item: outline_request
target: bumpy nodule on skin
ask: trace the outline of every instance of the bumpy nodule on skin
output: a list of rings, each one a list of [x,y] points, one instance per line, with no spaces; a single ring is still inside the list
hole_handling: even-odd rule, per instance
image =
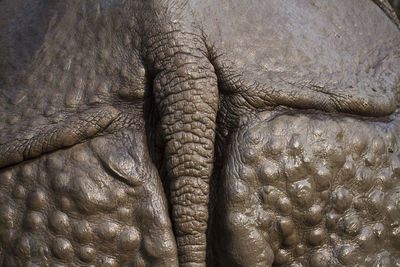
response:
[[[25,34],[15,28],[14,18],[10,18],[8,12],[2,10],[0,35],[1,39],[0,58],[4,58],[4,62],[0,64],[0,72],[7,71],[7,78],[0,77],[1,90],[0,105],[0,163],[2,167],[35,157],[45,153],[81,142],[102,132],[113,122],[114,128],[130,127],[136,123],[141,116],[137,114],[127,119],[126,113],[135,113],[143,108],[143,100],[146,83],[144,67],[138,55],[139,37],[135,33],[136,23],[132,15],[138,1],[117,1],[111,4],[106,1],[97,0],[88,2],[73,0],[67,4],[59,2],[50,4],[39,1],[32,3],[15,2],[16,7],[12,7],[11,1],[7,3],[3,2],[5,7],[16,10],[15,18],[20,18],[20,24],[30,28]],[[31,44],[18,42],[18,37],[26,42]]]
[[[132,130],[125,130],[113,135],[95,138],[88,142],[42,156],[32,161],[25,162],[11,168],[5,168],[0,173],[0,255],[0,266],[48,266],[66,266],[72,264],[80,266],[178,266],[176,247],[171,224],[168,217],[167,206],[161,183],[156,170],[151,164],[147,153],[143,134]]]
[[[227,158],[221,175],[223,192],[217,196],[218,205],[213,232],[218,230],[218,237],[210,241],[216,255],[215,262],[218,266],[353,266],[357,264],[369,266],[394,266],[400,263],[399,243],[400,197],[398,182],[400,178],[400,155],[398,133],[400,129],[398,115],[393,116],[392,121],[383,123],[363,121],[351,118],[337,118],[322,114],[286,115],[279,115],[271,120],[268,113],[252,120],[232,135],[231,142],[225,154]]]

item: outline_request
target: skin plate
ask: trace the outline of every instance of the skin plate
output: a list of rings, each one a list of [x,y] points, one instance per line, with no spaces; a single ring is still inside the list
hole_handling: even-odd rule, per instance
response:
[[[376,261],[384,266],[397,262],[396,226],[398,210],[384,211],[382,224],[373,214],[379,214],[378,203],[384,194],[384,205],[398,207],[396,182],[382,185],[368,181],[388,169],[390,178],[397,177],[396,162],[391,155],[377,159],[383,143],[384,150],[390,146],[383,133],[386,126],[397,136],[396,116],[388,117],[396,109],[399,84],[399,31],[376,5],[367,1],[213,1],[188,1],[186,6],[176,1],[149,1],[137,25],[142,1],[70,1],[67,8],[64,3],[45,1],[15,1],[19,16],[6,6],[12,1],[0,1],[0,9],[8,14],[0,21],[1,47],[0,79],[2,88],[0,102],[0,160],[4,166],[34,157],[39,157],[2,170],[1,227],[3,248],[0,252],[6,265],[20,265],[25,262],[77,263],[92,262],[96,265],[115,265],[119,264],[177,266],[177,245],[181,250],[180,260],[190,266],[205,266],[206,246],[213,248],[208,258],[221,265],[263,265],[291,263],[295,265],[352,264],[365,256],[367,265]],[[175,227],[178,238],[175,242],[160,179],[147,150],[154,154],[161,178],[172,171],[169,200],[176,208],[171,213],[183,227]],[[264,135],[274,140],[278,153],[269,148],[241,148],[254,145],[242,131],[253,131],[253,125],[261,127]],[[259,161],[272,161],[263,167],[266,173],[277,171],[280,182],[258,179],[259,166],[245,160],[261,153],[269,154]],[[217,214],[210,221],[210,239],[206,240],[208,191],[208,178],[216,159],[217,166],[210,206]],[[77,224],[83,229],[94,229],[94,239],[83,241],[76,239],[74,232],[58,232],[57,223],[73,225]],[[341,153],[350,153],[356,170],[350,182],[336,176],[347,165]],[[347,132],[354,130],[355,137],[367,133],[364,152],[352,153],[358,149]],[[385,250],[378,253],[369,240],[360,253],[357,248],[372,235]],[[21,148],[26,155],[13,154],[16,159],[10,162],[3,152],[11,148]],[[314,115],[293,115],[289,108],[314,109]],[[90,118],[110,108],[105,121],[98,125]],[[152,142],[157,143],[161,137],[153,130],[163,131],[168,143],[154,149]],[[213,156],[215,126],[218,130],[219,155]],[[343,113],[379,117],[375,119],[354,116],[348,120]],[[323,130],[319,135],[310,134],[315,124]],[[389,231],[391,235],[387,244],[378,240]],[[147,18],[162,18],[156,24],[146,24]],[[159,121],[154,128],[148,127],[149,118]],[[121,209],[128,214],[128,223],[117,212]],[[150,36],[141,44],[141,30]],[[366,209],[354,199],[365,198]],[[28,139],[36,146],[21,146]],[[321,115],[321,111],[343,114]],[[266,110],[276,110],[275,114],[261,113]],[[60,189],[52,183],[65,182]],[[195,150],[202,155],[190,158]],[[163,10],[167,5],[174,16]],[[169,32],[171,24],[179,30]],[[308,219],[322,217],[318,223]],[[218,123],[213,122],[218,109]],[[203,177],[195,173],[199,167]],[[67,196],[59,201],[58,194]],[[29,25],[29,34],[23,31]]]
[[[86,143],[54,152],[9,168],[2,169],[0,173],[0,208],[1,264],[5,266],[15,266],[56,264],[54,266],[73,263],[80,266],[174,266],[178,266],[176,244],[167,210],[167,204],[161,182],[156,169],[149,159],[144,135],[139,131],[130,129],[105,137],[97,137]]]
[[[328,109],[329,105],[334,106],[329,112],[369,113],[368,116],[387,115],[394,111],[396,107],[395,96],[399,89],[398,84],[400,69],[400,32],[397,27],[373,1],[346,1],[342,0],[326,1],[234,1],[227,0],[216,6],[214,1],[191,1],[190,4],[198,22],[202,27],[210,48],[216,59],[214,64],[217,69],[231,69],[225,76],[240,75],[237,91],[242,94],[247,90],[243,84],[252,87],[271,88],[268,92],[270,98],[288,97],[287,101],[265,101],[268,97],[263,97],[264,103],[276,105],[288,105],[304,108],[311,97],[321,102],[320,107],[316,106],[308,108]],[[252,89],[247,98],[261,97],[262,92]],[[290,98],[298,98],[297,103],[290,103]]]
[[[216,206],[210,238],[214,253],[213,266],[268,266],[272,264],[279,266],[353,266],[357,264],[368,266],[377,265],[394,266],[400,262],[399,242],[400,196],[400,152],[399,141],[400,120],[396,113],[388,123],[340,117],[324,114],[298,114],[265,112],[233,133],[230,138],[222,160],[222,170],[217,178],[219,183],[215,201]]]

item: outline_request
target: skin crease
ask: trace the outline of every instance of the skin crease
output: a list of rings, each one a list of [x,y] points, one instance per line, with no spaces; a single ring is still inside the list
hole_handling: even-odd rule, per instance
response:
[[[388,147],[396,154],[397,113],[400,65],[399,54],[400,33],[392,13],[382,1],[378,3],[385,13],[371,1],[339,1],[254,1],[245,4],[239,1],[95,1],[67,3],[44,1],[1,1],[0,8],[4,15],[0,22],[0,73],[1,99],[0,164],[2,177],[1,200],[2,264],[17,266],[28,262],[67,263],[106,265],[215,266],[324,265],[351,265],[366,258],[365,264],[398,262],[397,244],[382,242],[383,252],[361,242],[369,232],[379,233],[381,225],[372,225],[371,212],[363,215],[346,196],[351,194],[377,203],[382,192],[388,207],[396,206],[398,194],[389,188],[398,184],[394,181],[358,189],[336,177],[349,159],[329,150],[330,146],[349,154],[366,143],[352,144],[351,124],[371,132],[363,139],[372,140],[367,149],[351,156],[357,168],[377,174],[386,170],[396,177],[395,157],[385,156],[382,163],[375,156]],[[396,239],[397,209],[383,213],[382,227]],[[329,189],[320,190],[319,180],[311,179],[301,167],[318,173],[329,172]],[[259,178],[259,160],[268,162],[260,172],[285,173],[284,181],[276,182]],[[302,177],[295,177],[287,165],[293,161],[299,166]],[[250,147],[258,133],[265,146]],[[302,120],[308,128],[284,127]],[[89,241],[82,233],[87,228],[96,233]],[[286,200],[283,204],[273,202],[273,193]],[[63,232],[56,222],[64,222],[71,229]],[[324,218],[317,222],[307,222],[316,214]],[[328,226],[335,214],[338,228]],[[320,132],[312,139],[303,133],[315,131]],[[320,153],[311,149],[313,143],[320,143]],[[321,129],[328,129],[337,134],[334,138]],[[359,160],[360,155],[366,156],[366,167]],[[280,159],[273,150],[285,151]],[[42,228],[36,226],[47,219],[48,223]],[[364,245],[362,254],[355,249]],[[344,140],[338,146],[333,140]],[[259,194],[264,204],[257,203]],[[362,130],[353,135],[362,136]]]

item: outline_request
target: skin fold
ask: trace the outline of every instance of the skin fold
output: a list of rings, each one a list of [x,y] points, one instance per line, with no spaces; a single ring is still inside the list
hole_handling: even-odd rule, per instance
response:
[[[399,263],[396,239],[399,197],[397,176],[398,94],[400,87],[400,34],[396,17],[385,1],[224,1],[68,1],[7,1],[0,1],[0,110],[1,240],[0,261],[7,266],[20,266],[26,264],[67,264],[105,266],[266,266],[274,265],[310,266]],[[382,211],[382,220],[373,216],[379,205],[393,208]],[[358,188],[359,177],[373,180]],[[382,247],[371,245],[372,235]],[[380,232],[388,233],[389,241],[385,242]],[[346,180],[341,173],[350,168]]]

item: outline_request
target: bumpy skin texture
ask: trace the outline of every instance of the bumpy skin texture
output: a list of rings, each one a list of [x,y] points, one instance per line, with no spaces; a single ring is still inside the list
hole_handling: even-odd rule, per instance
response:
[[[23,1],[0,1],[0,179],[0,261],[5,266],[37,265],[154,266],[254,266],[285,265],[297,266],[380,265],[387,266],[399,264],[399,150],[397,141],[400,130],[397,112],[400,75],[400,34],[397,20],[385,1],[278,1],[145,1],[133,0],[47,1],[43,0]]]
[[[142,266],[150,262],[152,266],[178,266],[177,262],[175,241],[167,211],[167,204],[156,168],[147,159],[146,141],[143,132],[132,129],[127,129],[105,137],[97,137],[88,142],[42,156],[38,159],[3,170],[0,175],[1,183],[2,265],[7,266],[22,266],[28,264],[35,266],[43,266],[51,264],[75,263],[79,265],[110,266]]]
[[[258,119],[241,127],[230,138],[229,146],[225,150],[228,156],[224,161],[224,167],[220,175],[220,182],[215,221],[215,238],[210,242],[217,253],[214,259],[216,266],[263,266],[270,265],[309,266],[352,266],[359,264],[366,266],[396,266],[400,263],[399,236],[400,202],[399,180],[400,182],[399,122],[398,115],[393,116],[391,122],[371,122],[320,114],[273,114],[267,112],[259,115]]]

